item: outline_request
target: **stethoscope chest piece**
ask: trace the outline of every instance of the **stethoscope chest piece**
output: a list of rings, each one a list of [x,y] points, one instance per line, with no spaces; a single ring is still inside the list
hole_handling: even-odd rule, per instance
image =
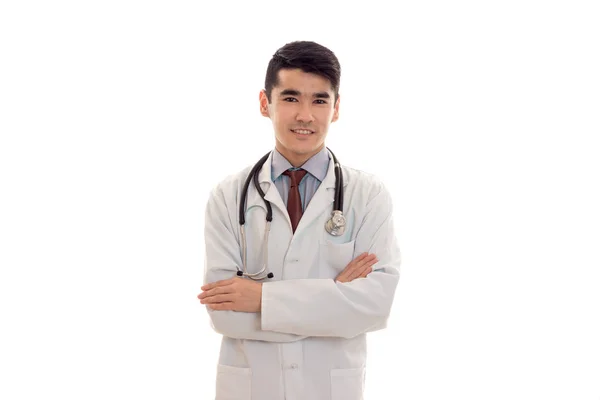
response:
[[[346,229],[346,220],[341,210],[334,210],[330,219],[326,222],[325,227],[326,231],[333,236],[340,236],[344,234]]]

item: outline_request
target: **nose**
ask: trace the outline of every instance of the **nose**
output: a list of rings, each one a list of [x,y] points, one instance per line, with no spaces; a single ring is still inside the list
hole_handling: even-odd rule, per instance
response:
[[[295,120],[306,123],[313,122],[314,118],[312,114],[311,106],[311,102],[301,102],[299,106],[298,112]]]

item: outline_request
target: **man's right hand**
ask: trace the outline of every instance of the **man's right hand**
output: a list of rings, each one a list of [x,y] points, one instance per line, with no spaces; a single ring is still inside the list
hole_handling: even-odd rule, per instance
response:
[[[372,270],[372,266],[379,261],[374,254],[362,253],[348,264],[342,272],[336,277],[335,281],[343,283],[352,281],[358,278],[365,278]]]

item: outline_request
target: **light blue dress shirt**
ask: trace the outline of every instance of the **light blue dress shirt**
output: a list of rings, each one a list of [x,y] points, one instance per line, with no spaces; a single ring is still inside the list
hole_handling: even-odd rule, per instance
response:
[[[323,149],[308,160],[299,168],[294,168],[275,148],[273,155],[271,169],[271,178],[278,190],[285,205],[287,203],[290,186],[290,177],[281,174],[288,169],[296,170],[301,168],[309,172],[300,180],[299,189],[303,212],[326,175],[329,167],[329,156],[326,146]]]

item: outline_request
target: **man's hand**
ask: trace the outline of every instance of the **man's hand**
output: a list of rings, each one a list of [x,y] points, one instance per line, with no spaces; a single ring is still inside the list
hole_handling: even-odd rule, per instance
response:
[[[374,254],[362,253],[348,264],[342,272],[336,277],[335,281],[343,283],[352,281],[358,278],[365,278],[372,270],[372,266],[379,261]]]
[[[226,310],[246,312],[260,312],[261,308],[262,288],[262,283],[253,281],[249,279],[236,277],[229,279],[215,282],[201,287],[202,293],[197,296],[200,300],[202,304],[206,304],[210,309],[217,310]]]

